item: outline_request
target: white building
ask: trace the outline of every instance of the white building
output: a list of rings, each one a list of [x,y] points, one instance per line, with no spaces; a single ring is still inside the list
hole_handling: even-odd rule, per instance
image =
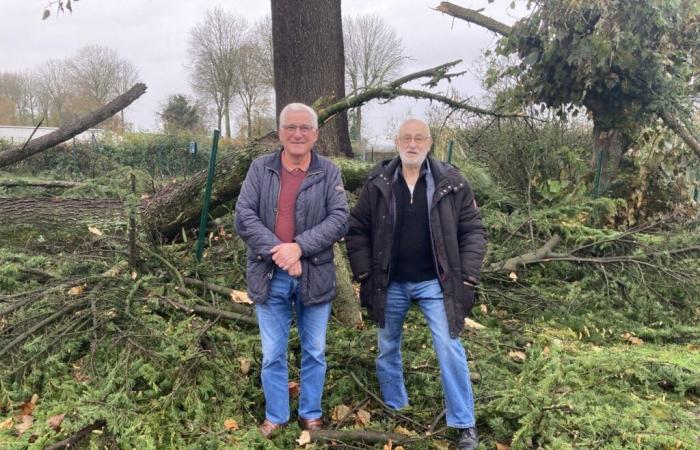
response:
[[[4,140],[13,144],[22,144],[27,141],[34,131],[35,127],[29,126],[0,125],[0,140]],[[100,140],[104,135],[104,129],[89,129],[77,135],[76,135],[74,139],[79,142],[89,142],[94,138]],[[58,129],[57,127],[38,127],[32,138],[33,139],[46,135]]]

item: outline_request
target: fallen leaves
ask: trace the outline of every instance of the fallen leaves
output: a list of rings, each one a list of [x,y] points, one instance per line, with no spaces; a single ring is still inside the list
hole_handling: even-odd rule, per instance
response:
[[[464,321],[464,326],[467,328],[474,330],[480,330],[486,328],[485,326],[469,318],[465,318]]]
[[[63,421],[65,417],[65,413],[57,415],[50,417],[47,421],[47,425],[51,428],[56,432],[59,432]]]
[[[79,285],[71,287],[67,292],[68,295],[74,296],[78,296],[83,294],[87,286],[86,284],[82,284],[84,285]]]
[[[305,430],[301,432],[299,439],[297,439],[297,444],[300,446],[304,446],[310,443],[311,443],[311,437],[309,432]]]
[[[230,296],[232,300],[236,303],[245,304],[253,304],[252,300],[250,300],[250,299],[245,291],[231,290],[230,292]]]
[[[353,421],[356,426],[361,427],[365,427],[369,425],[371,421],[371,414],[367,411],[360,408],[355,411],[347,405],[341,404],[334,407],[331,414],[331,420],[335,423],[339,423],[347,421]]]
[[[21,435],[32,427],[34,420],[33,416],[29,415],[24,415],[21,419],[21,423],[15,425],[15,429],[19,436],[20,435]]]
[[[351,408],[345,405],[341,404],[342,405],[336,405],[333,409],[331,415],[331,420],[336,423],[337,423],[345,419],[351,412]]]
[[[508,352],[508,356],[514,361],[523,363],[526,359],[526,355],[524,352],[520,351],[512,351]]]
[[[240,370],[241,374],[246,375],[249,373],[251,367],[251,363],[250,359],[243,357],[238,358],[238,359],[240,366]]]
[[[509,450],[510,448],[510,446],[509,445],[497,442],[496,443],[496,449],[499,450]]]
[[[21,404],[19,407],[19,413],[16,419],[19,423],[14,424],[15,421],[11,418],[7,419],[0,424],[0,429],[11,429],[13,425],[17,434],[21,435],[32,427],[34,420],[33,414],[36,408],[39,396],[37,394],[33,394],[30,400]]]
[[[356,412],[356,416],[355,423],[358,426],[364,427],[368,426],[371,421],[371,415],[368,411],[361,409],[360,409]]]
[[[299,396],[300,388],[299,383],[295,381],[290,381],[289,380],[288,385],[289,394],[291,398],[295,398]]]
[[[103,234],[103,232],[96,227],[94,226],[88,226],[88,231],[93,234],[97,236],[102,236]]]
[[[7,430],[12,428],[14,424],[14,422],[12,418],[8,418],[1,422],[0,423],[0,430]]]
[[[621,337],[629,343],[629,344],[634,345],[642,345],[644,341],[640,338],[636,337],[633,333],[627,332],[623,333]]]
[[[236,420],[229,418],[224,421],[224,428],[228,431],[235,431],[239,429],[239,426]]]

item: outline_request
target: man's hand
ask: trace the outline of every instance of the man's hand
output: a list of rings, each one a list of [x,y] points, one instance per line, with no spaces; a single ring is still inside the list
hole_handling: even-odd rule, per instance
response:
[[[291,267],[294,263],[298,262],[302,255],[301,247],[296,243],[285,243],[274,246],[271,250],[272,258],[276,265],[286,271],[289,271]]]
[[[302,267],[301,262],[302,261],[298,260],[296,262],[292,264],[288,271],[289,275],[293,277],[297,277],[301,276],[302,272]]]

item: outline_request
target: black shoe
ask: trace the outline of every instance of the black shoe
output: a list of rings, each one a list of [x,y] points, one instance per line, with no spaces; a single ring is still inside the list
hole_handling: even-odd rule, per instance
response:
[[[460,437],[457,442],[457,446],[458,450],[473,450],[477,449],[479,441],[477,432],[476,427],[471,427],[462,430],[462,433]]]

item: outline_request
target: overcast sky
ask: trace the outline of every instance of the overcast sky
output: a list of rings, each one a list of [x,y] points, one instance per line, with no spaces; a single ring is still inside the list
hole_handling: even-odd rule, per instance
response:
[[[126,120],[134,123],[137,130],[153,130],[159,127],[157,112],[168,96],[177,93],[192,94],[184,66],[187,62],[187,37],[190,29],[202,20],[207,9],[218,6],[241,15],[252,22],[270,13],[270,1],[263,0],[84,0],[74,3],[74,13],[56,15],[53,7],[51,17],[42,22],[41,15],[49,0],[0,0],[2,11],[0,15],[0,71],[20,71],[35,68],[48,59],[71,57],[81,46],[99,45],[115,49],[120,56],[134,63],[149,90],[126,111]],[[474,76],[476,63],[484,49],[493,47],[497,39],[493,33],[432,10],[440,0],[342,0],[343,15],[377,13],[395,30],[402,40],[405,54],[412,59],[404,66],[403,73],[410,73],[457,59],[465,61],[458,68],[471,72],[454,80],[451,84],[465,95],[478,97],[481,91],[480,80]],[[428,102],[409,99],[399,99],[387,104],[371,103],[365,110],[363,132],[371,142],[388,142],[391,124],[409,114],[422,118]],[[523,6],[515,10],[509,9],[510,0],[495,0],[492,4],[485,0],[453,0],[461,6],[475,9],[484,8],[483,13],[510,24],[526,12]],[[448,86],[445,82],[437,88],[444,92]]]

